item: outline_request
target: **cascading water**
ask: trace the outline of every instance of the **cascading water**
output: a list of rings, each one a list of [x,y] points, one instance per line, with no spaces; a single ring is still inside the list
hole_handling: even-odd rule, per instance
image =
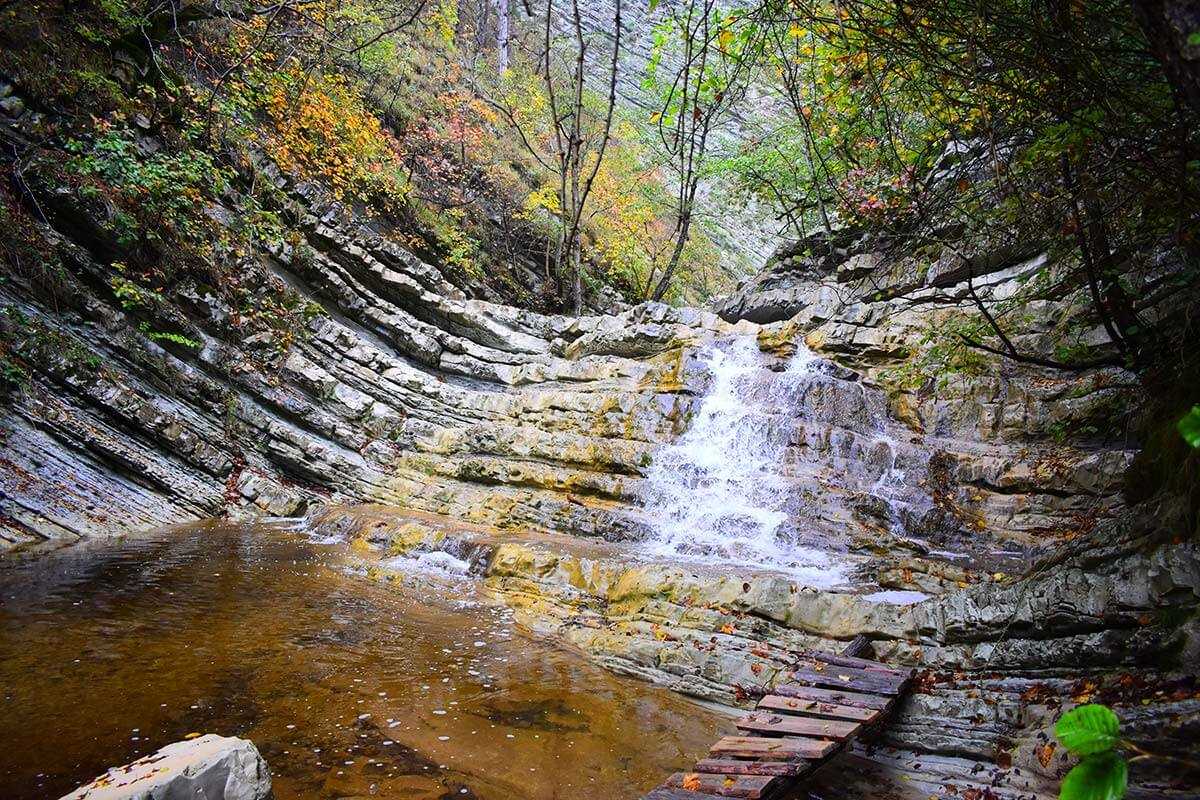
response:
[[[835,552],[846,547],[829,539],[831,528],[844,527],[846,519],[831,524],[831,507],[842,512],[854,496],[869,496],[886,505],[887,524],[893,532],[901,532],[900,511],[911,498],[899,443],[889,434],[885,399],[850,376],[846,377],[801,344],[783,371],[774,371],[752,336],[708,346],[698,358],[712,378],[683,435],[655,454],[646,476],[642,497],[653,531],[645,546],[650,555],[785,571],[813,585],[830,586],[845,582],[848,562]]]
[[[645,505],[651,511],[654,536],[647,544],[652,555],[696,557],[708,560],[807,573],[810,578],[832,585],[843,578],[828,554],[782,539],[778,534],[788,515],[784,507],[789,490],[780,465],[794,427],[787,412],[794,404],[796,391],[805,385],[809,367],[817,358],[803,347],[782,374],[771,371],[763,361],[753,337],[739,338],[724,348],[713,346],[700,358],[713,378],[685,434],[655,455],[647,475]]]

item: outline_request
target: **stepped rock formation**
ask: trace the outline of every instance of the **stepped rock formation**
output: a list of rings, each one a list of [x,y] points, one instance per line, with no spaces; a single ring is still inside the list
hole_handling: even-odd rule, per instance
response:
[[[1171,544],[1179,511],[1168,503],[1125,508],[1119,488],[1135,448],[1089,431],[1137,396],[1135,376],[1114,368],[1067,375],[1003,363],[889,391],[887,371],[908,362],[930,329],[970,303],[965,273],[949,261],[910,271],[867,250],[848,248],[823,259],[788,254],[713,312],[645,305],[617,314],[568,320],[467,298],[438,272],[308,186],[296,186],[265,165],[298,223],[299,238],[245,264],[248,292],[285,285],[306,309],[303,331],[287,344],[275,328],[195,281],[184,280],[155,312],[199,347],[148,340],[107,284],[115,245],[103,230],[104,208],[26,176],[70,269],[57,306],[19,273],[0,285],[0,333],[33,369],[28,385],[9,394],[0,423],[0,534],[8,544],[111,534],[216,514],[311,515],[311,524],[395,552],[447,548],[474,557],[481,580],[531,626],[573,643],[611,667],[731,704],[770,684],[795,651],[868,632],[879,657],[931,670],[882,742],[856,749],[864,782],[905,796],[1050,797],[1066,762],[1044,733],[1060,706],[1089,696],[1119,701],[1131,728],[1178,750],[1195,741],[1200,710],[1194,674],[1200,572],[1192,544]],[[687,429],[712,380],[703,353],[736,340],[757,343],[763,379],[784,369],[802,343],[828,359],[786,409],[782,477],[797,493],[787,513],[804,516],[804,532],[848,559],[848,585],[816,590],[786,576],[699,566],[690,562],[639,563],[629,544],[653,527],[641,503],[655,455]],[[1010,294],[1041,257],[998,255],[971,280],[987,298]],[[1065,536],[1072,544],[1021,580],[981,573],[994,549],[1016,554],[1017,566]],[[1188,797],[1181,784],[1135,771],[1135,796]],[[920,605],[878,604],[863,595],[881,587],[940,595]],[[1034,307],[1021,340],[1038,340],[1054,323],[1056,308]],[[976,555],[967,569],[936,558],[938,548]],[[403,513],[332,508],[362,502],[383,503]],[[899,471],[885,498],[874,483],[892,468]],[[233,219],[238,209],[224,206],[213,217]],[[891,276],[923,274],[915,284]]]
[[[614,539],[640,531],[639,486],[656,449],[681,431],[708,378],[696,346],[740,335],[757,337],[767,368],[780,369],[804,331],[795,320],[764,325],[726,322],[708,312],[648,305],[614,316],[559,318],[463,298],[439,273],[305,187],[293,188],[278,177],[306,237],[250,265],[261,284],[283,283],[315,311],[292,347],[283,353],[276,332],[248,321],[210,290],[186,282],[163,315],[201,348],[154,344],[139,333],[106,284],[106,242],[92,207],[62,190],[46,190],[39,200],[77,271],[67,277],[69,303],[56,314],[15,280],[0,287],[5,338],[38,370],[29,388],[14,395],[4,418],[3,532],[9,542],[135,528],[250,506],[270,515],[297,515],[314,502],[381,501],[499,526],[530,527]],[[1069,380],[1019,372],[952,380],[935,395],[905,401],[896,415],[913,428],[901,433],[913,491],[928,495],[942,512],[912,522],[947,536],[981,530],[1029,543],[1041,532],[1085,527],[1118,507],[1119,474],[1134,452],[1122,446],[1067,446],[1051,438],[1058,426],[1108,412],[1133,379],[1112,370]],[[789,446],[794,462],[830,463],[821,451],[856,459],[863,426],[874,426],[884,394],[859,373],[829,365],[830,380],[806,396],[800,435]],[[809,343],[856,366],[908,335],[923,313],[918,300],[903,300],[914,308],[893,315],[897,301],[860,302],[831,319],[810,303],[797,319],[810,326]],[[833,503],[824,516],[831,525],[871,513],[868,497]]]

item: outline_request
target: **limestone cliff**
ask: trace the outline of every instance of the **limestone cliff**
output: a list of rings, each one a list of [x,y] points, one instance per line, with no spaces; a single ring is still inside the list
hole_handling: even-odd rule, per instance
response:
[[[734,703],[768,684],[795,651],[869,633],[880,657],[925,668],[923,688],[879,746],[859,751],[863,776],[882,772],[903,795],[1051,796],[1064,762],[1043,733],[1059,705],[1087,696],[1112,699],[1135,728],[1180,748],[1196,735],[1197,559],[1180,511],[1167,500],[1126,508],[1120,482],[1137,444],[1110,433],[1119,410],[1138,401],[1137,377],[1115,367],[1068,374],[989,360],[915,384],[895,374],[936,344],[935,333],[969,305],[971,290],[1000,297],[1041,265],[1038,254],[998,254],[970,286],[953,263],[935,260],[914,273],[865,248],[846,248],[817,264],[789,254],[713,312],[645,305],[620,314],[569,319],[467,298],[439,272],[344,208],[262,164],[296,226],[297,237],[246,259],[245,292],[283,294],[300,325],[293,337],[191,278],[151,304],[155,319],[168,322],[177,339],[153,336],[137,323],[109,279],[115,243],[98,223],[106,209],[29,172],[25,184],[44,220],[40,228],[69,264],[52,301],[28,274],[12,268],[0,288],[2,339],[29,374],[8,391],[0,424],[0,523],[6,544],[112,534],[215,514],[297,516],[396,551],[422,547],[473,547],[481,579],[532,626],[562,638],[611,666],[708,698]],[[621,542],[644,535],[643,482],[658,450],[685,428],[709,377],[696,359],[699,345],[736,336],[754,337],[767,367],[778,370],[801,343],[832,359],[802,407],[780,409],[795,431],[785,454],[788,480],[808,493],[795,512],[854,562],[853,585],[821,592],[779,575],[695,569],[686,564],[637,564]],[[871,489],[881,430],[903,468],[901,519],[889,521]],[[1023,579],[947,564],[931,551],[941,548],[1041,558]],[[426,515],[414,531],[402,520],[327,507],[369,501]],[[911,606],[871,603],[864,586],[925,591],[939,597]],[[1188,796],[1182,777],[1134,774],[1143,796]],[[1054,323],[1055,308],[1032,308],[1024,338],[1044,337]],[[209,210],[219,220],[240,212],[233,204]],[[916,284],[890,276],[923,274]]]

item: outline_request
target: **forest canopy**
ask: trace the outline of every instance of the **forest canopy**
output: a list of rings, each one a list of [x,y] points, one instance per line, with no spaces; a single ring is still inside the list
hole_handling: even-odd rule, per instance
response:
[[[750,5],[703,0],[512,3],[507,0],[9,0],[0,3],[3,71],[44,116],[38,135],[8,142],[7,216],[36,213],[24,199],[39,157],[44,171],[113,205],[115,279],[131,295],[168,289],[175,263],[204,271],[217,282],[258,246],[287,244],[289,220],[258,174],[268,163],[386,221],[402,243],[467,286],[524,304],[578,312],[605,297],[699,302],[730,287],[751,264],[728,257],[727,208],[749,204],[761,210],[764,241],[799,240],[816,252],[852,235],[869,235],[896,251],[960,259],[972,275],[980,253],[1051,253],[1068,268],[1049,271],[1020,300],[1082,292],[1109,339],[1099,351],[1071,341],[1047,364],[1069,368],[1104,361],[1144,365],[1178,336],[1172,302],[1196,283],[1198,146],[1195,15],[1185,3],[1043,1],[953,2],[764,0]],[[962,335],[965,345],[1026,359],[1008,336],[1014,308],[979,305],[988,326]],[[204,203],[234,190],[255,212],[231,230],[204,214]]]

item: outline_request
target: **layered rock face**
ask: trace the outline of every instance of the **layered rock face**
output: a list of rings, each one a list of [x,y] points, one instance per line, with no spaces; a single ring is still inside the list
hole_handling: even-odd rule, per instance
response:
[[[849,590],[820,590],[783,575],[676,563],[638,561],[625,546],[561,537],[529,537],[376,506],[328,510],[312,521],[314,529],[399,558],[383,559],[367,573],[381,580],[409,580],[405,561],[417,565],[421,553],[446,552],[471,564],[471,574],[526,627],[575,646],[609,668],[704,699],[744,707],[786,678],[788,667],[806,649],[836,650],[858,633],[872,638],[876,657],[918,669],[917,688],[879,737],[855,746],[852,756],[818,776],[818,789],[857,797],[1055,798],[1061,778],[1074,762],[1050,732],[1060,713],[1078,702],[1108,702],[1121,714],[1124,733],[1161,756],[1189,751],[1200,728],[1200,693],[1194,666],[1200,656],[1200,556],[1193,542],[1179,543],[1172,532],[1181,521],[1178,508],[1166,505],[1126,513],[1042,561],[1023,577],[986,580],[913,605],[891,605]],[[1132,771],[1131,797],[1191,798],[1199,776],[1191,766],[1160,759],[1141,761]]]
[[[432,510],[472,513],[495,522],[540,523],[603,515],[605,501],[621,496],[623,476],[635,473],[649,443],[669,435],[679,382],[677,357],[660,356],[684,318],[661,309],[623,317],[568,320],[465,299],[441,275],[392,243],[298,191],[292,195],[306,238],[249,266],[250,283],[289,285],[312,312],[296,343],[287,348],[270,329],[247,321],[240,310],[197,284],[178,287],[179,302],[162,309],[167,320],[201,346],[158,345],[141,335],[107,285],[108,267],[99,260],[109,249],[91,208],[66,192],[47,192],[39,198],[55,224],[46,234],[71,255],[67,308],[53,309],[18,275],[2,286],[5,341],[33,371],[28,385],[10,394],[4,415],[3,516],[7,540],[117,532],[249,506],[269,515],[290,515],[331,499],[405,502]],[[728,327],[712,315],[686,314],[696,332]],[[599,497],[597,510],[576,514],[575,491]],[[475,502],[485,494],[493,498],[489,508]],[[557,503],[534,502],[545,494]]]
[[[1132,726],[1177,747],[1196,733],[1195,616],[1200,587],[1193,546],[1172,544],[1173,511],[1124,508],[1118,488],[1133,445],[1100,434],[1136,393],[1134,376],[1114,368],[1069,374],[988,361],[913,383],[905,371],[958,323],[973,294],[1002,299],[1043,266],[1038,255],[997,254],[972,274],[940,259],[917,270],[853,243],[820,258],[790,252],[713,312],[648,305],[617,314],[567,319],[466,298],[443,275],[307,186],[295,186],[263,164],[297,223],[297,238],[249,257],[243,282],[249,295],[286,290],[304,325],[291,336],[194,279],[155,306],[156,318],[198,346],[146,334],[110,285],[114,244],[101,226],[104,209],[28,178],[50,238],[69,258],[57,304],[19,269],[0,285],[4,347],[30,369],[25,384],[8,392],[0,425],[0,533],[9,544],[129,531],[214,514],[313,515],[314,525],[390,550],[450,549],[475,559],[479,578],[531,626],[568,641],[612,667],[709,699],[736,704],[771,684],[796,652],[869,633],[880,657],[929,669],[920,692],[874,751],[861,750],[864,775],[882,774],[907,796],[1051,796],[1065,760],[1043,737],[1059,706],[1088,696],[1121,701]],[[668,450],[696,425],[714,391],[714,352],[747,357],[739,398],[782,389],[742,418],[773,450],[780,531],[789,544],[817,546],[847,567],[834,586],[819,590],[795,576],[716,564],[686,529],[676,555],[645,564],[629,544],[693,516],[656,502],[656,466],[704,467]],[[1000,549],[1016,560],[1066,537],[1073,549],[1018,581],[983,569]],[[1024,347],[1047,337],[1057,309],[1031,306],[1018,338]],[[941,595],[917,606],[878,604],[865,597],[879,587]],[[423,516],[402,519],[321,508],[373,501]],[[1138,775],[1148,793],[1185,796],[1170,776]],[[939,549],[976,556],[967,566],[938,559]]]
[[[286,285],[306,308],[306,326],[288,347],[202,285],[184,284],[162,316],[201,346],[159,345],[140,334],[107,284],[106,243],[91,208],[64,192],[46,191],[39,200],[55,226],[47,232],[71,257],[68,307],[56,311],[17,278],[0,287],[5,339],[35,370],[27,388],[11,393],[5,414],[4,509],[6,540],[125,530],[247,507],[272,515],[297,515],[312,503],[361,500],[386,502],[504,527],[528,527],[616,539],[645,530],[641,484],[657,449],[684,429],[711,380],[703,349],[750,337],[761,349],[760,382],[783,370],[805,331],[794,321],[771,324],[730,323],[704,311],[645,305],[619,315],[567,319],[466,299],[434,269],[321,199],[309,186],[294,189],[276,175],[305,236],[248,265],[251,283]],[[1029,541],[1038,533],[1085,525],[1116,507],[1116,477],[1132,451],[1119,447],[1077,448],[1049,440],[1048,428],[1107,403],[1131,378],[1106,372],[1067,383],[1042,376],[1000,374],[954,381],[933,396],[893,403],[863,374],[825,363],[777,415],[788,424],[785,460],[798,493],[808,490],[811,528],[869,530],[892,525],[872,486],[896,468],[906,527],[925,536],[966,538],[981,530]],[[844,314],[807,334],[820,351],[861,361],[863,326]],[[900,342],[920,311],[876,329]],[[887,314],[863,302],[846,313]],[[876,465],[851,481],[852,464]]]
[[[866,382],[886,385],[892,414],[920,435],[922,444],[932,453],[930,482],[968,488],[967,492],[930,486],[964,516],[976,518],[978,529],[1004,532],[1031,541],[1049,533],[1081,534],[1120,508],[1123,474],[1136,452],[1136,443],[1116,432],[1142,399],[1136,375],[1115,367],[1071,372],[999,361],[984,353],[958,355],[955,363],[929,358],[987,330],[976,302],[1011,305],[1003,321],[1020,352],[1053,356],[1053,348],[1086,303],[1037,301],[1019,302],[1023,286],[1065,266],[1049,263],[1045,254],[1007,247],[970,253],[930,256],[889,254],[884,243],[851,233],[817,238],[780,249],[766,269],[715,305],[725,319],[771,323],[785,320],[818,353],[857,370]],[[1099,326],[1083,324],[1077,344],[1103,345],[1107,340]]]

